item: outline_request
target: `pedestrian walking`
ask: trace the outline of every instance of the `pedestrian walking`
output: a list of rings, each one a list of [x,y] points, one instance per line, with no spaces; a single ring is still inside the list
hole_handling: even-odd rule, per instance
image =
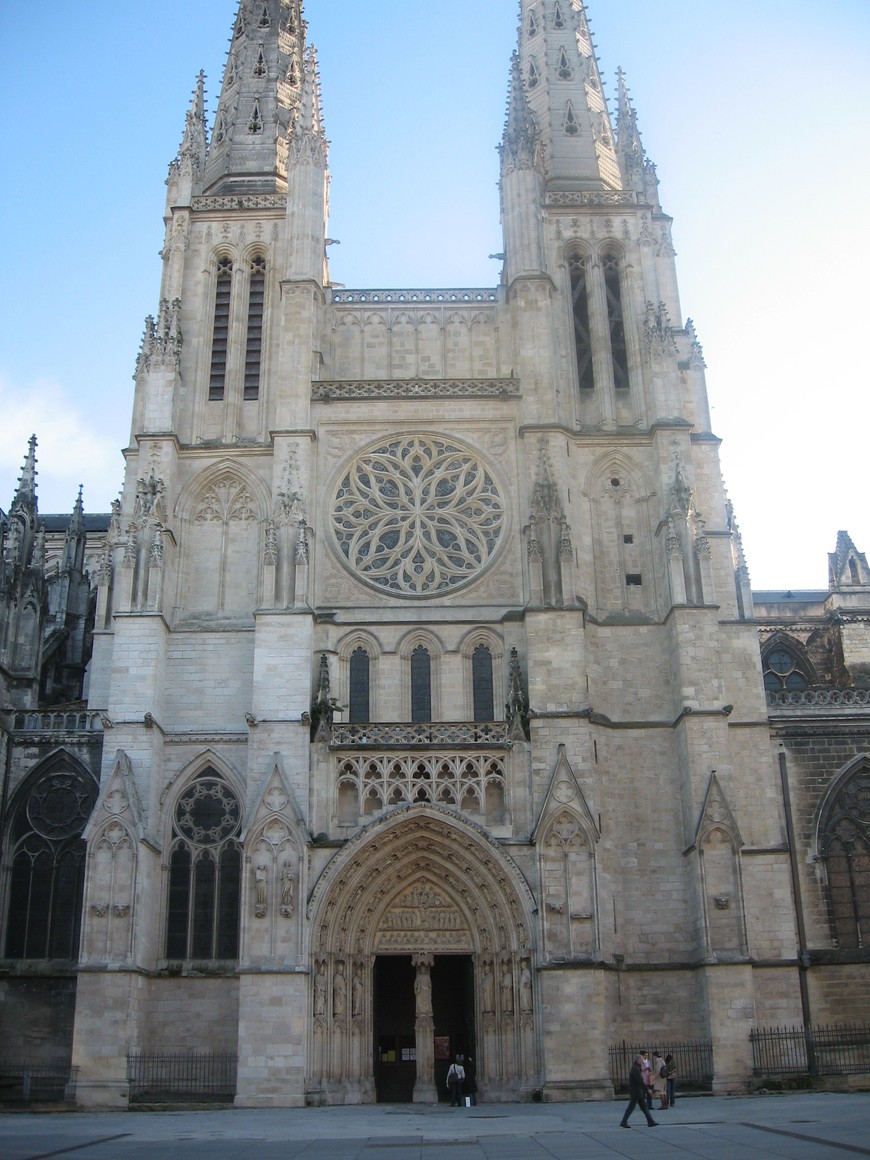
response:
[[[620,1126],[624,1128],[629,1128],[628,1119],[638,1105],[643,1112],[650,1127],[657,1126],[657,1122],[652,1119],[647,1104],[647,1091],[643,1076],[642,1067],[644,1059],[643,1055],[637,1055],[632,1063],[629,1074],[629,1089],[630,1101],[624,1113]]]

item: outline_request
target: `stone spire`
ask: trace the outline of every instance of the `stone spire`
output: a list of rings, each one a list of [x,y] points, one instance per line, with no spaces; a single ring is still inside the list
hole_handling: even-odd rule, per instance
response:
[[[636,113],[632,103],[624,72],[620,69],[618,75],[617,151],[624,187],[636,192],[649,204],[660,210],[658,191],[658,181],[654,164],[647,157],[641,140]]]
[[[298,110],[288,136],[286,170],[287,177],[288,257],[287,277],[293,281],[310,281],[322,286],[328,279],[326,267],[326,236],[328,213],[328,146],[323,124],[318,60],[316,51],[312,45],[306,51],[303,63],[301,89]]]
[[[519,66],[529,103],[543,147],[545,177],[549,188],[554,190],[619,189],[621,181],[613,131],[582,0],[558,0],[544,5],[541,0],[520,0]]]
[[[205,166],[204,194],[264,194],[285,192],[287,174],[287,137],[300,105],[306,31],[301,0],[240,0],[227,60],[212,138]]]
[[[178,153],[170,166],[167,182],[170,191],[168,201],[170,205],[189,204],[191,197],[202,193],[202,184],[206,161],[208,138],[205,107],[205,75],[200,71],[189,109],[186,115],[184,131]]]
[[[35,434],[30,437],[24,463],[17,490],[10,509],[10,514],[23,514],[28,516],[31,522],[35,522],[37,511],[36,478],[36,452],[37,440]]]

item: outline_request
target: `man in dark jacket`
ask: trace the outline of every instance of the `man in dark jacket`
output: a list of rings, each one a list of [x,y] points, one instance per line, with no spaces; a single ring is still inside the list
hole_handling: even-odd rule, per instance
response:
[[[629,1128],[628,1119],[638,1105],[645,1115],[648,1127],[657,1126],[657,1122],[652,1119],[647,1106],[647,1095],[641,1067],[643,1057],[638,1054],[633,1061],[629,1074],[629,1087],[630,1101],[623,1116],[620,1127]]]

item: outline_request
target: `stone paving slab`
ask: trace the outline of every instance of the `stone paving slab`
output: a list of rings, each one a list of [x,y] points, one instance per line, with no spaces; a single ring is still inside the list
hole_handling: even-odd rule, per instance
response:
[[[389,1160],[636,1160],[824,1160],[847,1160],[851,1156],[870,1157],[870,1093],[682,1099],[674,1109],[655,1114],[661,1125],[651,1130],[637,1112],[628,1131],[619,1128],[624,1102],[553,1105],[500,1105],[463,1109],[412,1106],[129,1113],[0,1114],[0,1160]]]

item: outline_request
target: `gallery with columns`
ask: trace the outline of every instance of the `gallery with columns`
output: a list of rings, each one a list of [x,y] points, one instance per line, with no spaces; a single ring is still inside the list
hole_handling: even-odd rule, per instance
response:
[[[351,288],[331,283],[328,265],[328,146],[316,49],[319,0],[221,0],[213,35],[232,34],[214,118],[199,75],[168,175],[159,291],[136,357],[125,474],[110,513],[87,514],[81,493],[64,516],[38,512],[38,430],[0,524],[0,1076],[54,1076],[55,1096],[89,1109],[206,1098],[246,1107],[446,1101],[448,1064],[460,1054],[480,1102],[611,1099],[623,1080],[621,1045],[675,1050],[685,1081],[718,1093],[745,1092],[769,1079],[756,1049],[762,1029],[802,1028],[807,1073],[827,1074],[816,1028],[847,1024],[870,1041],[870,568],[847,532],[832,530],[827,590],[754,591],[712,430],[701,338],[680,304],[672,230],[624,73],[609,108],[582,0],[521,0],[516,51],[504,70],[509,102],[498,157],[504,255],[493,287]],[[220,1078],[178,1081],[178,1061],[213,1063]]]

